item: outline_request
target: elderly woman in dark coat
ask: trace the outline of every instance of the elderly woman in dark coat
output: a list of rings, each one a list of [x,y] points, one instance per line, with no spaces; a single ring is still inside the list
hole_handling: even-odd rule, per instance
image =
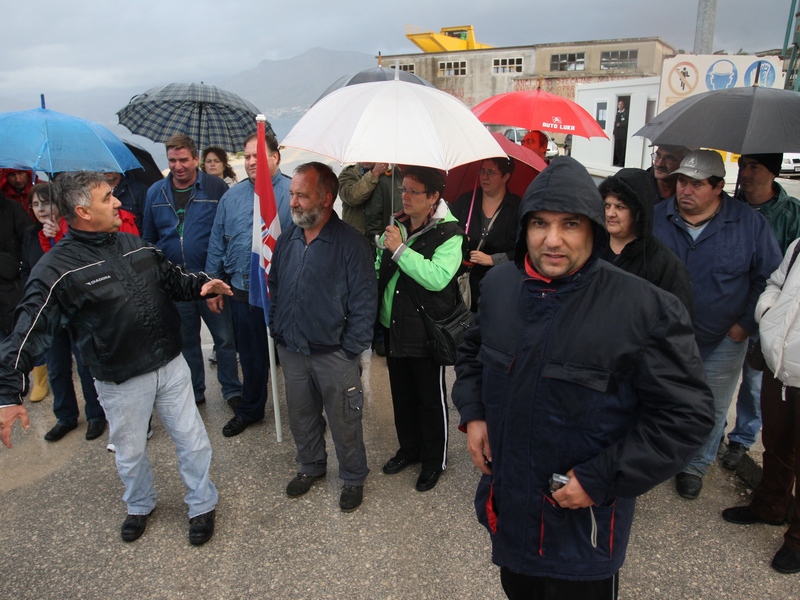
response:
[[[606,224],[609,235],[609,245],[603,256],[605,260],[626,271],[634,274],[673,294],[681,300],[692,317],[694,306],[689,275],[685,266],[672,251],[652,234],[653,226],[652,188],[646,171],[633,168],[624,168],[600,183],[599,190],[605,202]]]

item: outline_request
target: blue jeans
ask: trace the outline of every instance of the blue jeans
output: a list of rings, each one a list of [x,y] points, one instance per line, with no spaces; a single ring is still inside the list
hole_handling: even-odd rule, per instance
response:
[[[762,425],[760,401],[762,377],[763,373],[752,369],[745,361],[742,373],[742,379],[737,398],[735,427],[728,435],[729,442],[737,442],[749,448],[753,445],[757,438]],[[758,341],[758,335],[753,335],[748,341],[748,350]]]
[[[713,399],[715,423],[709,437],[697,453],[692,461],[683,471],[692,474],[703,477],[708,467],[716,458],[720,441],[724,432],[727,414],[741,371],[747,348],[747,342],[735,342],[726,336],[717,346],[700,346],[700,353],[704,364],[707,381],[713,395]]]
[[[264,419],[268,387],[269,365],[266,324],[263,311],[260,307],[252,306],[247,302],[226,298],[226,302],[230,307],[238,345],[243,377],[242,400],[235,410],[235,414],[246,421],[255,422]]]
[[[200,337],[201,319],[205,322],[212,336],[216,350],[218,380],[225,400],[242,394],[242,385],[239,379],[233,328],[230,310],[227,301],[221,314],[213,313],[208,307],[205,300],[176,303],[181,319],[182,352],[190,369],[195,399],[203,397],[205,393],[205,366],[203,360]]]
[[[96,381],[97,391],[109,423],[109,441],[116,446],[115,458],[118,472],[125,486],[123,498],[127,505],[128,514],[138,515],[149,514],[156,505],[156,491],[153,484],[153,472],[147,456],[147,433],[149,420],[154,409],[176,446],[179,472],[187,491],[184,499],[189,508],[189,518],[212,511],[215,507],[218,499],[217,491],[209,476],[212,449],[202,420],[194,400],[189,370],[184,358],[180,355],[169,363],[157,370],[130,379],[120,384],[110,382]]]
[[[73,382],[72,362],[74,353],[85,403],[86,421],[99,421],[105,419],[105,415],[98,401],[93,379],[87,368],[83,364],[79,349],[74,345],[66,328],[61,328],[54,336],[52,345],[46,356],[49,380],[54,395],[53,412],[61,425],[73,425],[77,423],[80,412]]]

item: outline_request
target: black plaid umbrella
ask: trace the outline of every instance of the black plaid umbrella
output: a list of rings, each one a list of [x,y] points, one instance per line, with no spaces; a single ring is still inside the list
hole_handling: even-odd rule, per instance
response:
[[[230,152],[241,151],[246,138],[256,130],[255,117],[260,111],[254,105],[235,94],[210,85],[173,83],[151,89],[132,98],[128,105],[117,112],[119,122],[132,132],[157,142],[165,142],[174,134],[180,133],[191,136],[201,150],[209,146],[218,146]],[[272,133],[272,127],[267,122],[267,131]]]

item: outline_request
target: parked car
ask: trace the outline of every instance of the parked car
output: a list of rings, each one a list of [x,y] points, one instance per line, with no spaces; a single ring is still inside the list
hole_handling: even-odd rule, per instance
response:
[[[800,153],[783,153],[783,161],[781,167],[781,175],[783,176],[800,175]]]
[[[522,128],[508,128],[503,131],[503,135],[508,139],[513,142],[521,145],[523,139],[529,130]],[[557,144],[552,139],[547,132],[543,132],[547,137],[548,141],[545,155],[548,159],[557,156],[559,153]]]

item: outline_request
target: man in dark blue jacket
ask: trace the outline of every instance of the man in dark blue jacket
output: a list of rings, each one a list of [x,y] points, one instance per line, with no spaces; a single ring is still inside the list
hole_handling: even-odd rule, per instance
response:
[[[599,259],[607,243],[603,200],[587,171],[571,157],[558,157],[535,179],[523,197],[519,210],[521,227],[514,262],[495,267],[484,277],[476,325],[468,330],[456,366],[457,379],[452,394],[474,463],[483,473],[476,496],[478,519],[491,533],[494,562],[501,567],[501,581],[509,598],[616,598],[617,574],[624,561],[636,497],[683,469],[712,428],[711,394],[705,381],[688,313],[678,298]],[[558,475],[570,478],[558,491],[548,483]]]
[[[166,142],[166,147],[170,173],[165,179],[152,185],[148,191],[145,209],[142,237],[162,250],[169,260],[191,272],[200,272],[205,269],[210,236],[219,201],[229,188],[222,179],[204,173],[198,169],[199,159],[195,143],[190,137],[177,133]],[[219,313],[214,313],[205,301],[178,303],[181,322],[182,352],[191,370],[193,387],[197,404],[205,403],[205,369],[200,341],[200,319],[206,323],[214,341],[217,360],[217,374],[223,397],[232,407],[240,402],[242,385],[239,379],[232,321],[229,308],[223,307]]]
[[[715,458],[724,429],[728,410],[742,370],[749,336],[757,331],[754,310],[759,296],[766,286],[766,280],[780,263],[782,257],[775,237],[767,220],[744,203],[731,198],[723,191],[725,170],[721,156],[715,151],[699,150],[686,155],[675,173],[677,177],[676,197],[674,202],[662,202],[655,207],[653,233],[683,261],[689,271],[695,304],[694,328],[707,379],[714,395],[715,427],[694,459],[676,478],[676,490],[683,498],[694,499],[701,493],[705,473]]]

